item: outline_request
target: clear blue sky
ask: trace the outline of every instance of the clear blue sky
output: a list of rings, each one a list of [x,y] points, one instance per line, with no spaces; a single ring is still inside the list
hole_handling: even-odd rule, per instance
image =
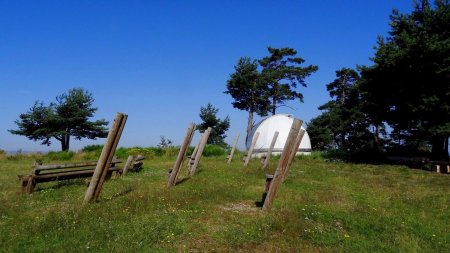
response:
[[[343,67],[354,67],[358,64],[371,64],[369,57],[373,56],[377,35],[387,35],[389,15],[394,7],[403,12],[411,12],[412,0],[393,1],[389,0],[283,1],[82,1],[40,1],[0,0],[0,149],[13,151],[20,149],[28,151],[60,150],[60,145],[56,140],[51,147],[42,146],[24,137],[10,134],[7,129],[16,129],[14,121],[38,100],[48,103],[54,100],[56,96],[74,87],[81,87],[93,93],[98,110],[95,119],[104,118],[112,122],[115,112],[123,112],[130,115],[119,146],[155,146],[163,135],[180,145],[189,122],[199,122],[199,108],[210,102],[219,109],[219,117],[231,116],[231,125],[227,140],[230,144],[236,133],[245,136],[247,113],[233,108],[231,98],[223,93],[227,79],[239,57],[261,58],[267,55],[267,47],[294,47],[307,63],[318,65],[320,70],[307,79],[308,87],[299,89],[304,95],[306,103],[292,102],[288,104],[294,109],[282,108],[278,112],[293,114],[307,122],[319,114],[317,107],[330,99],[324,85],[335,79],[335,71]],[[71,149],[76,150],[88,144],[103,143],[104,140],[92,141],[86,139],[82,141],[72,141]],[[239,144],[243,148],[243,137]]]

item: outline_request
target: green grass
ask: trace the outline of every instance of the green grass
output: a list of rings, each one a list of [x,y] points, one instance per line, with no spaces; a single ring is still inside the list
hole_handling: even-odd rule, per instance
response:
[[[341,163],[327,163],[318,156],[296,159],[274,202],[272,210],[267,213],[255,208],[255,202],[261,200],[265,178],[258,159],[252,160],[248,168],[242,167],[242,157],[236,157],[231,164],[226,164],[225,157],[203,157],[197,174],[188,179],[185,166],[179,178],[180,183],[169,191],[166,187],[168,170],[174,163],[175,157],[155,157],[144,161],[144,169],[105,183],[98,203],[82,205],[86,186],[84,180],[41,184],[35,193],[30,195],[22,194],[16,175],[29,173],[36,158],[22,155],[19,159],[0,157],[0,252],[347,252],[450,252],[450,175],[441,175],[399,166],[360,165]],[[277,163],[272,161],[270,171]]]

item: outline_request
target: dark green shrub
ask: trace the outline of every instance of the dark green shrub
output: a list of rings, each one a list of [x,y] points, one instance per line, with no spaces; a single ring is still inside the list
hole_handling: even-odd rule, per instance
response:
[[[88,145],[84,147],[83,146],[82,151],[85,152],[100,151],[100,153],[103,148],[103,145]]]
[[[203,152],[203,156],[207,157],[216,156],[222,156],[227,154],[227,150],[219,146],[215,145],[206,145],[206,146]]]
[[[43,159],[48,160],[68,160],[72,159],[75,154],[73,151],[61,151],[59,152],[51,151],[44,155],[43,154]]]

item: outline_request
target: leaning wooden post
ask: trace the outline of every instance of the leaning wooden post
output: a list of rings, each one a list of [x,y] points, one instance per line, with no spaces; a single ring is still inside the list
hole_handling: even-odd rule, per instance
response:
[[[132,161],[133,163],[134,157],[133,155],[129,155],[127,160],[124,166],[122,173],[122,175],[125,175],[130,168],[131,166]]]
[[[250,147],[246,158],[244,164],[244,166],[247,166],[250,160],[255,146],[258,139],[260,133],[258,132],[257,131],[253,139]]]
[[[271,184],[270,182],[269,190],[266,197],[265,196],[264,203],[262,209],[265,210],[269,210],[271,207],[273,201],[280,186],[281,185],[284,173],[290,163],[291,153],[293,148],[295,144],[296,138],[300,130],[301,125],[301,121],[295,118],[287,139],[276,170],[273,177]]]
[[[229,155],[227,163],[229,163],[227,164],[231,163],[236,147],[239,139],[239,134],[237,134],[234,141],[231,151]]]
[[[279,134],[278,130],[277,132],[276,130],[272,139],[271,143],[265,158],[264,163],[262,167],[262,169],[266,169],[269,164],[270,158],[274,147]]]
[[[114,155],[114,152],[117,146],[118,139],[120,139],[121,127],[123,131],[124,124],[126,120],[126,115],[121,113],[117,113],[114,120],[113,124],[110,130],[105,144],[103,148],[95,169],[88,188],[86,192],[84,202],[91,202],[96,201],[96,192],[98,187],[101,186],[99,183],[102,179],[104,174],[106,175],[107,172]]]
[[[211,131],[211,127],[208,127],[208,128],[204,133],[198,148],[195,158],[194,163],[191,168],[190,173],[191,175],[195,174],[196,170],[201,158],[203,151],[205,147]]]
[[[193,151],[191,155],[189,156],[188,165],[188,169],[190,172],[193,164],[194,164],[195,158],[196,155],[200,144],[203,138],[204,134],[203,132],[200,137],[199,141],[196,146],[195,146]]]
[[[175,185],[181,167],[184,159],[188,150],[190,144],[192,140],[195,130],[195,124],[191,122],[186,133],[183,144],[180,148],[175,164],[171,171],[168,182],[167,187],[170,187]]]
[[[285,171],[284,169],[283,177],[283,181],[284,181],[292,163],[295,158],[299,148],[301,142],[306,131],[304,129],[300,129],[300,130],[295,140],[294,146],[291,152],[288,165],[287,166]]]

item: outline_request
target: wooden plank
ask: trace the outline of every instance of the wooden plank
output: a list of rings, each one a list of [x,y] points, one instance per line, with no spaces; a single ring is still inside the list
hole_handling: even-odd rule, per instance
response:
[[[132,163],[134,159],[134,156],[130,155],[129,155],[123,169],[122,175],[125,175],[128,171],[131,166]]]
[[[239,139],[239,136],[241,135],[237,134],[233,143],[231,151],[228,157],[228,161],[227,162],[228,164],[231,163],[236,147]]]
[[[183,143],[180,148],[178,155],[169,177],[167,187],[171,187],[175,185],[178,176],[185,157],[187,153],[190,144],[194,135],[194,134],[196,127],[194,123],[190,123],[187,130]]]
[[[201,142],[202,142],[204,134],[203,132],[200,137],[199,141],[195,147],[192,153],[189,157],[188,164],[188,168],[190,172],[192,167],[192,166],[194,163],[195,157],[196,155]]]
[[[250,160],[255,146],[258,139],[260,133],[258,132],[256,132],[254,137],[253,139],[250,147],[246,158],[244,164],[244,166],[247,166]]]
[[[191,168],[190,173],[191,175],[195,174],[196,171],[199,163],[202,156],[203,151],[207,143],[211,130],[212,130],[211,127],[208,127],[206,131],[204,133],[198,148],[195,158],[194,163]]]
[[[295,158],[299,148],[301,142],[306,131],[304,129],[300,129],[300,130],[295,140],[293,149],[291,151],[288,165],[284,171],[283,176],[283,181],[284,181],[292,163]]]
[[[276,130],[275,132],[270,145],[263,164],[262,169],[266,169],[268,167],[272,152],[279,134],[278,130],[277,132]]]
[[[264,203],[262,209],[265,210],[269,210],[275,197],[282,182],[284,172],[287,168],[290,163],[291,153],[296,141],[297,136],[300,130],[302,122],[298,119],[294,119],[287,139],[282,153],[276,170],[273,177],[271,184],[270,182],[269,190],[265,199],[264,198]]]
[[[52,164],[40,165],[36,165],[34,169],[37,173],[43,171],[61,169],[79,167],[86,167],[95,166],[97,165],[97,161],[87,161],[85,162],[66,163],[62,164]],[[111,164],[122,163],[123,161],[119,159],[114,159],[116,160],[111,161]]]
[[[119,128],[115,137],[113,145],[108,158],[108,162],[114,160],[115,155],[115,151],[118,145],[121,136],[125,126],[128,116],[129,115],[123,114],[123,118],[120,124]],[[98,185],[95,190],[95,194],[94,197],[95,201],[97,200],[99,196],[104,182],[108,173],[108,171],[107,167],[105,167],[101,176],[98,182]]]
[[[103,148],[89,185],[88,189],[86,191],[84,201],[87,202],[92,202],[96,200],[95,196],[95,192],[99,182],[105,169],[107,164],[111,162],[115,150],[114,143],[115,145],[115,140],[119,131],[123,120],[125,115],[121,113],[117,113],[114,120],[113,124],[108,134],[107,140]]]

